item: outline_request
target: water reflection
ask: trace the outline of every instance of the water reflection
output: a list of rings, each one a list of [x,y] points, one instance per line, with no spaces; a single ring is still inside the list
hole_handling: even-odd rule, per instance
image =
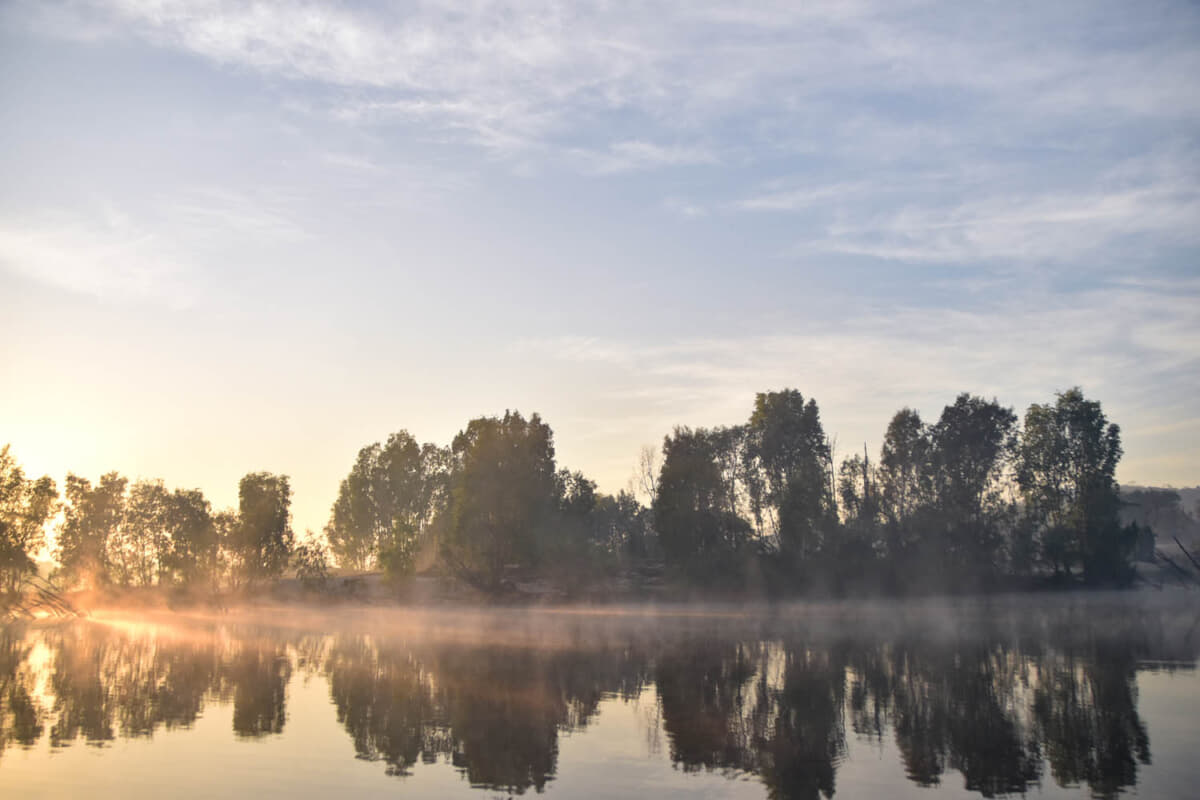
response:
[[[166,627],[83,623],[0,631],[0,749],[33,746],[45,738],[54,749],[82,742],[92,746],[194,724],[208,703],[230,704],[235,737],[270,737],[286,731],[288,686],[296,672],[326,682],[338,723],[351,738],[358,759],[381,762],[389,775],[406,776],[421,764],[452,764],[472,786],[512,793],[547,790],[559,769],[559,735],[588,728],[604,703],[653,698],[670,760],[681,771],[758,777],[770,798],[834,797],[839,770],[849,770],[847,738],[896,744],[907,780],[925,787],[953,779],[984,797],[1022,793],[1049,782],[1109,798],[1137,784],[1140,766],[1151,763],[1151,734],[1138,712],[1137,669],[1147,664],[1192,667],[1195,662],[1194,614],[1116,607],[1097,623],[1094,610],[978,609],[929,624],[922,611],[882,627],[860,615],[801,614],[772,618],[599,620],[547,615],[534,624],[496,617],[486,637],[369,628],[330,635],[228,622]]]

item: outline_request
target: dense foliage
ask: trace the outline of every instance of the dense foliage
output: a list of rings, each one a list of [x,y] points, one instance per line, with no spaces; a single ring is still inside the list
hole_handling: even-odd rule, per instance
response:
[[[1150,526],[1170,518],[1173,532],[1195,524],[1190,514],[1153,493],[1134,494],[1123,503],[1114,475],[1122,453],[1119,428],[1076,387],[1028,410],[1021,425],[1013,410],[981,397],[961,393],[931,424],[907,407],[891,418],[877,460],[866,450],[836,461],[815,400],[791,389],[757,394],[746,423],[718,428],[678,427],[662,441],[661,455],[644,448],[633,481],[631,491],[605,495],[584,475],[557,465],[552,428],[536,414],[475,418],[446,447],[420,443],[404,430],[361,449],[337,493],[323,542],[313,537],[296,549],[290,525],[291,488],[288,477],[259,471],[241,478],[238,509],[214,512],[200,489],[169,489],[160,481],[129,481],[113,471],[96,482],[68,473],[53,552],[62,578],[78,586],[242,586],[275,579],[291,565],[309,588],[324,585],[332,561],[350,570],[377,569],[396,581],[431,567],[456,576],[492,595],[504,594],[522,580],[548,579],[569,593],[633,570],[670,576],[677,584],[729,591],[797,592],[968,591],[1039,581],[1119,586],[1132,579],[1135,554],[1154,556]],[[27,479],[6,446],[0,453],[0,575],[10,591],[33,567],[46,524],[61,506],[52,479]]]

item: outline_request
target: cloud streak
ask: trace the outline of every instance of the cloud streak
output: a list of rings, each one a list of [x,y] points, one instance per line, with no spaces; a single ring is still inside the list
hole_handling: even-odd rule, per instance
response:
[[[14,273],[53,287],[89,295],[108,301],[163,301],[174,307],[185,307],[192,302],[187,267],[161,237],[143,228],[110,206],[94,218],[58,215],[0,221],[0,266]]]
[[[752,336],[680,339],[652,345],[599,337],[570,337],[517,342],[514,352],[580,366],[606,400],[641,410],[611,435],[651,441],[677,424],[706,425],[738,423],[746,416],[755,392],[792,386],[819,400],[829,431],[845,442],[870,442],[876,448],[891,413],[908,404],[933,417],[962,390],[997,398],[1022,410],[1030,403],[1049,401],[1053,393],[1079,383],[1090,396],[1102,398],[1109,413],[1134,441],[1151,441],[1165,430],[1182,435],[1161,440],[1155,458],[1180,460],[1198,444],[1199,411],[1188,406],[1199,366],[1200,318],[1193,311],[1200,301],[1200,283],[1184,280],[1152,286],[1123,284],[1090,291],[1067,299],[1030,296],[975,311],[896,307],[847,318],[836,331],[824,326]]]
[[[969,9],[925,2],[763,3],[750,10],[734,3],[479,2],[349,6],[305,1],[230,3],[213,0],[122,0],[110,3],[85,3],[42,13],[42,26],[63,34],[133,37],[230,67],[326,87],[336,112],[347,120],[374,119],[381,114],[435,123],[477,141],[515,147],[577,135],[601,117],[632,114],[667,132],[749,115],[801,120],[836,95],[887,124],[888,130],[903,131],[907,116],[894,104],[923,92],[954,93],[954,113],[962,123],[976,116],[1055,120],[1093,114],[1144,119],[1194,119],[1200,110],[1200,95],[1188,81],[1161,78],[1200,73],[1200,54],[1193,45],[1198,16],[1181,3],[1157,3],[1175,22],[1166,30],[1133,24],[1126,37],[1114,36],[1114,25],[1128,23],[1121,3],[1066,3],[1014,15],[999,7]],[[857,115],[835,121],[836,133],[850,133]]]

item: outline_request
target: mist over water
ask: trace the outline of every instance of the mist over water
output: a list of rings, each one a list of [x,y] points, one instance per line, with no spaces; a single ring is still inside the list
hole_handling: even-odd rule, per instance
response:
[[[1036,792],[1049,796],[1185,796],[1199,775],[1194,760],[1200,618],[1192,605],[1168,594],[1031,597],[724,607],[305,611],[289,608],[248,610],[213,616],[108,614],[78,622],[7,627],[0,635],[0,784],[14,796],[162,796],[327,796],[330,791],[417,796],[541,792],[562,796],[736,796],[797,798],[877,796],[996,796]]]

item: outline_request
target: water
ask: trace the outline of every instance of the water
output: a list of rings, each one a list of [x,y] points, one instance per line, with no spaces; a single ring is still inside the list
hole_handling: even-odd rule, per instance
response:
[[[1194,797],[1200,784],[1200,686],[1195,669],[1200,627],[1196,604],[1150,594],[886,604],[807,605],[774,610],[449,611],[357,610],[335,614],[272,610],[210,618],[113,616],[0,631],[0,793],[5,797],[485,797],[538,792],[557,797],[933,797],[999,795]]]

